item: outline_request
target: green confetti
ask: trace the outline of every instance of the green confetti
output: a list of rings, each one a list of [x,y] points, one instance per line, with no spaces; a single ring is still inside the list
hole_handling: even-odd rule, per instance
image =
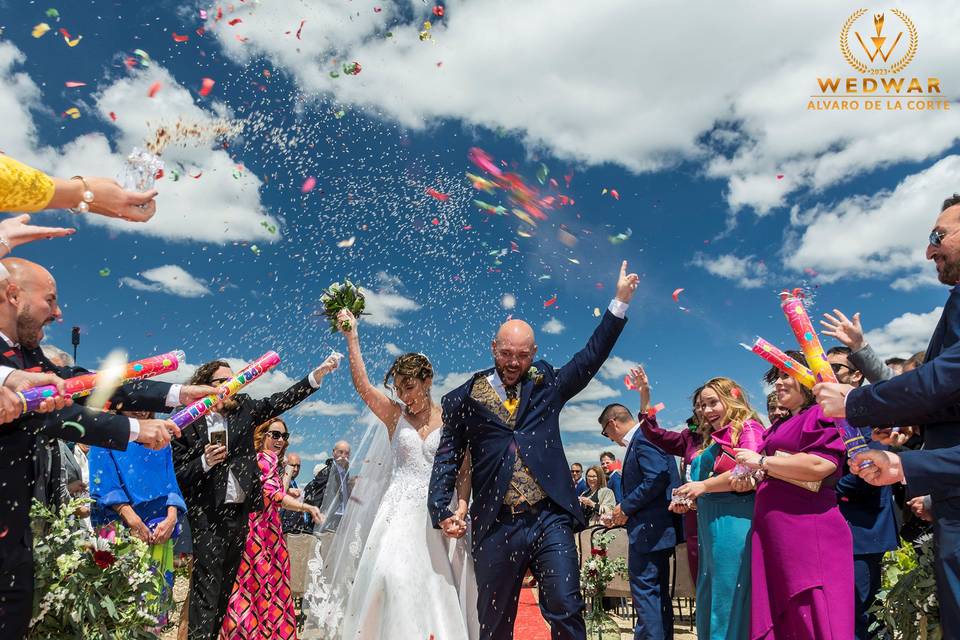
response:
[[[105,267],[99,270],[99,275],[102,277],[108,277],[111,273],[110,269]]]
[[[50,18],[55,19],[59,19],[60,15],[58,10],[54,8],[50,8],[46,10],[45,15]]]
[[[540,184],[544,184],[546,181],[549,174],[549,170],[547,166],[541,163],[540,167],[537,173],[537,178]]]
[[[330,77],[335,79],[340,77],[340,74],[336,71],[331,71],[329,74]]]

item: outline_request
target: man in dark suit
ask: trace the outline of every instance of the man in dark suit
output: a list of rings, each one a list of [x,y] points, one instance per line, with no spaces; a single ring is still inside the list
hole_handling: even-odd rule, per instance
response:
[[[676,519],[669,509],[673,489],[679,486],[679,475],[673,458],[648,441],[631,413],[624,405],[614,403],[607,406],[598,418],[603,435],[626,448],[622,470],[622,500],[610,516],[610,526],[626,526],[629,535],[628,568],[632,596],[637,616],[637,623],[634,634],[635,640],[660,640],[673,638],[673,615],[669,587],[669,559],[678,540]]]
[[[540,585],[540,607],[555,639],[584,639],[585,635],[574,532],[586,526],[570,475],[560,436],[559,415],[563,405],[584,388],[604,363],[626,323],[625,313],[640,277],[626,273],[626,261],[622,262],[615,298],[585,347],[559,370],[544,361],[533,362],[537,350],[531,326],[516,319],[503,324],[491,346],[496,367],[475,374],[468,382],[442,398],[444,425],[431,479],[428,506],[434,526],[455,537],[464,536],[466,525],[449,508],[466,450],[471,457],[473,552],[478,588],[478,611],[482,639],[512,639],[520,589],[528,567]]]
[[[39,435],[121,450],[133,439],[152,448],[164,448],[178,431],[173,422],[158,420],[135,420],[99,411],[88,410],[79,405],[67,406],[48,414],[29,413],[0,428],[0,484],[4,488],[0,500],[0,586],[0,630],[6,637],[19,638],[25,636],[32,608],[33,580],[32,538],[29,523],[29,512],[35,479],[34,459]],[[43,372],[46,379],[68,378],[87,372],[82,368],[56,366],[45,357],[40,348],[44,326],[62,317],[57,301],[56,282],[48,271],[36,263],[9,257],[1,262],[9,275],[0,284],[0,373],[5,385],[12,379],[23,378],[25,385],[40,378],[23,377],[25,370]],[[120,387],[110,401],[139,409],[165,411],[170,406],[193,400],[209,390],[148,381],[142,381]]]
[[[899,545],[892,492],[889,487],[875,487],[853,474],[845,460],[842,475],[836,486],[839,509],[851,528],[854,557],[854,569],[856,640],[868,640],[876,635],[868,631],[875,618],[868,613],[881,586],[882,574],[882,559],[885,552],[897,549]],[[831,348],[827,353],[827,358],[839,382],[858,388],[864,383],[863,373],[853,366],[850,358],[851,348],[843,346]],[[860,430],[869,443],[871,437],[871,428],[865,427]],[[882,450],[888,448],[878,442],[870,442],[870,448]]]
[[[926,362],[918,368],[878,383],[855,389],[843,384],[819,384],[814,390],[825,414],[832,417],[846,417],[850,425],[879,427],[921,425],[926,449],[941,449],[960,444],[960,285],[960,194],[955,194],[943,202],[940,214],[930,235],[926,256],[935,262],[940,282],[953,287],[926,352]],[[938,596],[942,626],[949,637],[960,638],[960,487],[944,481],[929,487],[933,506]],[[923,491],[908,486],[913,495],[923,495]]]
[[[325,466],[305,488],[304,502],[320,508],[323,519],[321,523],[314,523],[308,513],[304,515],[311,527],[321,524],[323,532],[335,532],[345,514],[352,488],[353,482],[349,475],[349,463],[352,447],[345,441],[341,440],[334,444],[332,458],[327,459]]]
[[[337,358],[331,357],[307,376],[286,390],[256,401],[243,393],[223,400],[214,407],[214,411],[186,427],[173,445],[174,466],[178,482],[187,504],[194,554],[194,562],[189,595],[189,639],[194,640],[215,640],[219,633],[247,537],[249,512],[263,508],[262,486],[253,439],[254,430],[258,425],[291,409],[311,395],[319,387],[322,377],[337,367]],[[216,360],[199,367],[191,380],[192,384],[219,386],[236,376],[227,362]]]

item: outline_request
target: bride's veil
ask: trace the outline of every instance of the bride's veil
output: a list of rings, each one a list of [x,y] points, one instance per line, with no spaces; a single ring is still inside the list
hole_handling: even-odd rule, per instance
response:
[[[304,633],[299,636],[305,639],[330,640],[338,639],[343,616],[362,552],[379,507],[381,499],[389,484],[393,465],[391,444],[384,424],[367,409],[358,422],[366,426],[358,446],[354,448],[349,471],[349,481],[352,487],[347,507],[335,534],[322,533],[313,558],[308,563],[310,581],[303,599],[303,609],[306,616]],[[324,496],[325,520],[330,519],[336,506],[336,501]],[[328,482],[327,489],[329,493],[334,483]]]

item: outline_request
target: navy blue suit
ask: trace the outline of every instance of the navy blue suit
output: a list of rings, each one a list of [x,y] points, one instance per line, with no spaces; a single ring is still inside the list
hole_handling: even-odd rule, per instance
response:
[[[839,508],[850,527],[853,541],[855,592],[855,636],[857,640],[867,640],[875,636],[868,631],[872,620],[868,613],[880,588],[882,575],[881,564],[883,553],[898,548],[898,540],[891,487],[874,487],[850,472],[845,460],[844,472],[836,486]],[[862,428],[861,431],[873,449],[888,449],[883,444],[871,441],[870,428]]]
[[[620,471],[615,470],[610,473],[610,475],[607,480],[607,487],[611,489],[614,494],[617,505],[622,501],[623,494],[622,489],[622,475]]]
[[[634,432],[624,456],[622,471],[622,484],[623,496],[619,506],[628,519],[626,525],[629,537],[628,566],[631,591],[637,616],[634,640],[660,640],[673,637],[673,620],[672,605],[669,593],[669,557],[677,543],[676,519],[668,509],[671,499],[672,489],[679,485],[679,476],[676,465],[672,458],[648,440],[638,427]]]
[[[481,371],[460,387],[445,395],[442,401],[444,425],[432,473],[428,506],[434,526],[454,514],[449,509],[465,451],[471,451],[472,501],[470,509],[474,557],[478,586],[478,610],[482,637],[499,640],[513,637],[513,625],[523,576],[529,567],[541,585],[541,611],[551,626],[553,638],[584,638],[583,603],[579,590],[579,564],[573,534],[586,526],[560,439],[559,413],[565,404],[588,384],[610,353],[626,322],[607,311],[587,344],[570,362],[558,369],[543,361],[536,361],[521,385],[515,428],[511,429],[501,418],[470,396],[474,382],[491,374],[494,370]],[[517,451],[547,496],[526,513],[513,515],[503,507]]]
[[[960,291],[954,286],[926,352],[926,362],[918,368],[882,382],[852,390],[846,398],[846,415],[850,425],[879,427],[918,424],[922,427],[925,449],[940,449],[960,445]],[[960,484],[948,482],[943,475],[938,480],[923,484],[923,488],[929,489],[933,506],[938,596],[942,624],[947,638],[960,638]],[[916,487],[908,478],[908,486],[911,493],[922,496],[919,483]]]

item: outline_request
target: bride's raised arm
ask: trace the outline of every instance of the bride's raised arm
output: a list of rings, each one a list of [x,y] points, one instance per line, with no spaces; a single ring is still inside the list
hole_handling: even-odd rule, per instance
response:
[[[354,386],[362,400],[385,425],[391,438],[396,428],[402,410],[400,405],[392,400],[382,391],[371,383],[366,371],[365,365],[361,354],[357,329],[357,320],[349,310],[341,310],[338,316],[338,324],[347,341],[351,377]],[[348,329],[342,328],[348,325]]]

